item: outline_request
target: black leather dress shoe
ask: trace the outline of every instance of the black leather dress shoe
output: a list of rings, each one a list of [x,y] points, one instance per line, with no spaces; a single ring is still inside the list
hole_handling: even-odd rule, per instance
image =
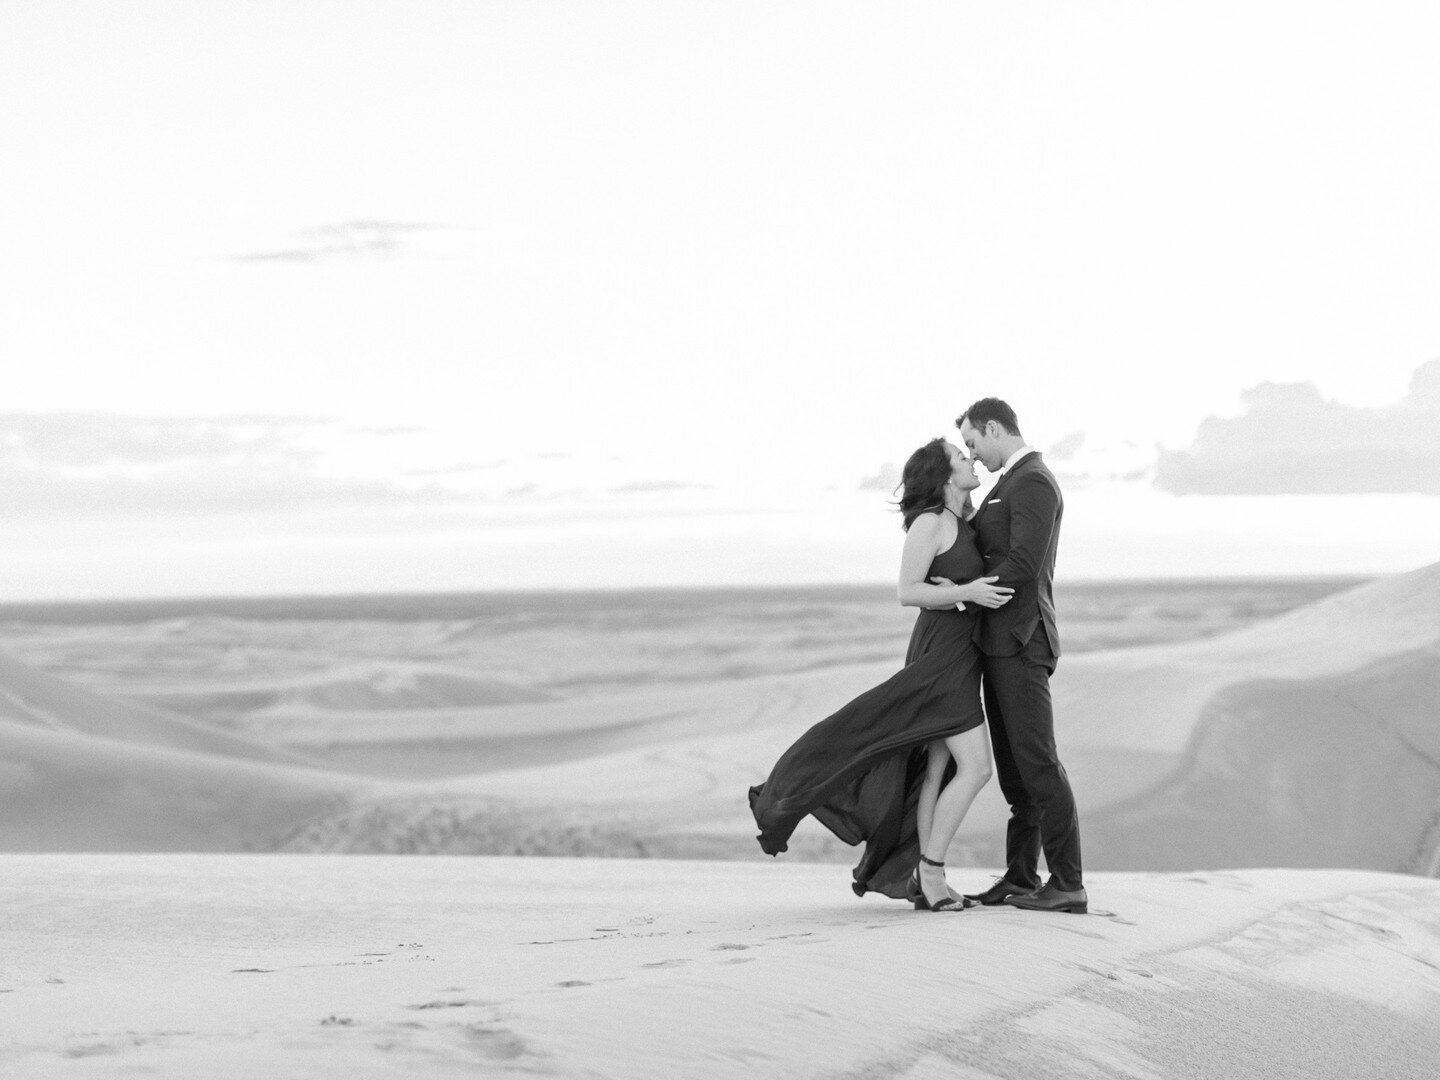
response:
[[[1065,912],[1083,914],[1088,912],[1088,896],[1083,888],[1073,891],[1062,890],[1056,887],[1053,882],[1049,882],[1039,890],[1029,894],[1009,896],[1004,902],[1012,906],[1028,910]]]
[[[1018,886],[1002,877],[986,890],[976,894],[965,894],[964,899],[974,901],[987,906],[995,906],[1005,902],[1008,897],[1019,895],[1027,895],[1035,889]]]

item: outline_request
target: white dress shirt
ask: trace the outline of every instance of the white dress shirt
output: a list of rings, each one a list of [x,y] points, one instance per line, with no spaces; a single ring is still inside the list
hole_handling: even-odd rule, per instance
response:
[[[1033,446],[1027,444],[1015,451],[1007,460],[999,471],[998,476],[1004,476],[1021,458],[1035,450]]]

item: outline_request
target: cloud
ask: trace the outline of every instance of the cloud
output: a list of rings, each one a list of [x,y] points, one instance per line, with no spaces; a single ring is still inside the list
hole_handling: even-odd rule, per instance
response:
[[[389,261],[412,255],[433,255],[437,253],[436,241],[445,236],[469,231],[461,227],[443,224],[378,220],[355,220],[300,230],[291,234],[292,242],[282,247],[230,255],[227,261],[243,263],[267,263],[317,264],[326,262]]]
[[[699,490],[710,490],[713,485],[674,480],[646,480],[622,484],[609,489],[611,493],[620,494],[645,493],[663,493]]]
[[[1440,496],[1440,360],[1433,360],[1414,371],[1408,392],[1398,403],[1376,408],[1362,408],[1326,400],[1311,383],[1261,384],[1243,393],[1244,414],[1230,418],[1209,417],[1201,424],[1189,449],[1162,452],[1156,464],[1155,483],[1159,488],[1177,494],[1301,494],[1418,493]]]
[[[875,474],[862,478],[857,485],[858,490],[873,490],[891,493],[898,487],[901,481],[901,471],[893,462],[884,462]]]
[[[319,417],[242,415],[219,418],[187,417],[139,417],[99,413],[0,414],[0,465],[8,469],[101,469],[124,466],[148,466],[190,461],[273,455],[301,460],[314,456],[303,448],[299,436],[329,422]]]
[[[357,432],[331,420],[304,417],[236,416],[221,418],[179,417],[134,417],[109,414],[0,414],[0,483],[12,512],[44,515],[97,516],[162,514],[188,516],[222,513],[284,512],[335,506],[391,506],[406,502],[435,502],[446,494],[437,486],[378,473],[336,468],[335,448],[357,438]]]
[[[353,427],[349,430],[356,432],[381,437],[423,435],[429,430],[419,425],[407,424],[405,425],[362,425]]]
[[[509,463],[507,459],[497,459],[492,461],[482,462],[467,460],[434,466],[405,468],[401,474],[408,477],[446,477],[455,478],[472,476],[505,467]]]
[[[98,413],[0,414],[0,484],[11,519],[112,520],[300,516],[320,511],[354,512],[371,521],[390,520],[419,527],[422,520],[492,520],[540,506],[566,505],[581,514],[620,512],[629,516],[672,512],[677,494],[713,491],[711,484],[650,475],[644,469],[609,459],[580,476],[573,453],[556,452],[488,458],[472,456],[479,447],[464,435],[411,425],[357,425],[326,417],[252,415],[220,417],[140,417]]]
[[[1073,459],[1086,443],[1086,436],[1084,432],[1076,431],[1067,435],[1049,447],[1045,452],[1046,458],[1050,460],[1068,461]]]
[[[1064,488],[1068,490],[1083,490],[1107,483],[1132,483],[1145,480],[1153,470],[1156,448],[1132,440],[1115,438],[1112,432],[1102,439],[1081,431],[1073,431],[1042,450],[1045,459]]]
[[[1065,486],[1079,488],[1110,480],[1134,480],[1143,478],[1154,457],[1154,450],[1128,441],[1115,443],[1096,440],[1081,431],[1073,431],[1043,449],[1045,458]],[[901,484],[902,471],[894,462],[884,462],[874,474],[861,478],[856,486],[860,491],[878,491],[893,495]]]

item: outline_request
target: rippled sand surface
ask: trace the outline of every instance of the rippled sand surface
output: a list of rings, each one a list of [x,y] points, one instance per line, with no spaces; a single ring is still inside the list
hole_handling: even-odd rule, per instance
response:
[[[1431,1076],[1440,1045],[1433,1009],[1440,991],[1440,882],[1399,875],[1334,870],[1091,875],[1091,915],[1046,915],[1004,907],[935,915],[878,897],[854,898],[840,866],[639,860],[207,855],[0,855],[0,1074],[18,1077],[369,1077],[538,1075],[629,1080],[680,1077],[954,1077],[1023,1080],[1036,1076],[1342,1080]],[[962,887],[980,875],[951,872]]]

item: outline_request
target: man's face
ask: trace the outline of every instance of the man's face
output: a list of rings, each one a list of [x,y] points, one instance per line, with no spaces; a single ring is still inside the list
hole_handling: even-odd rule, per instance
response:
[[[989,472],[997,472],[1004,465],[1004,458],[998,445],[998,436],[990,434],[999,426],[991,423],[977,429],[966,418],[960,426],[959,433],[972,458],[979,461]]]

